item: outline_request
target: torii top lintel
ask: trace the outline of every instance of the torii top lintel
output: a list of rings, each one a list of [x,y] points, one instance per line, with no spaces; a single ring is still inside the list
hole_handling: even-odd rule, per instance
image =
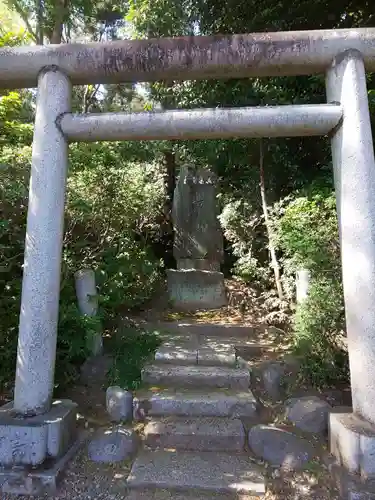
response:
[[[4,47],[0,50],[0,88],[23,88],[36,86],[39,72],[45,67],[56,66],[68,75],[73,84],[134,82],[139,81],[220,79],[275,76],[300,75],[323,73],[330,65],[335,57],[349,49],[361,52],[367,71],[375,71],[375,28],[362,28],[360,29],[303,31],[168,38],[141,40],[127,40],[110,42],[81,44],[80,43],[40,46]]]

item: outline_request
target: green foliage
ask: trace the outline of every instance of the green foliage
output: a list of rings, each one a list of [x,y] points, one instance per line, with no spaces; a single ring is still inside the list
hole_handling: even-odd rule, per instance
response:
[[[108,315],[114,315],[121,308],[127,309],[137,307],[149,298],[158,280],[161,263],[155,260],[148,244],[159,236],[158,220],[162,207],[164,192],[163,180],[156,163],[130,163],[120,156],[117,146],[102,144],[89,147],[72,148],[71,153],[72,169],[73,173],[68,182],[68,200],[67,213],[68,219],[64,257],[69,269],[74,269],[78,265],[95,269],[100,293],[100,302],[103,311]]]
[[[294,321],[294,348],[296,353],[301,356],[301,374],[303,378],[317,387],[321,388],[342,381],[347,382],[349,376],[348,355],[344,345],[345,334],[344,329],[344,307],[341,281],[321,277],[312,281],[308,298],[297,309]]]
[[[109,340],[109,348],[114,354],[114,363],[111,371],[109,375],[109,381],[110,385],[118,385],[127,390],[133,390],[138,388],[141,383],[141,369],[145,363],[155,351],[161,342],[160,338],[157,334],[157,332],[149,331],[134,327],[123,327],[118,333]]]
[[[0,143],[7,144],[6,145],[24,143],[29,144],[32,139],[32,124],[20,122],[21,114],[25,105],[25,93],[16,92],[12,91],[2,96],[0,102]]]
[[[303,377],[316,386],[321,387],[339,380],[348,380],[348,362],[347,353],[343,347],[343,340],[345,333],[344,305],[342,288],[336,206],[334,193],[326,189],[316,189],[304,196],[299,192],[295,197],[291,195],[276,205],[273,212],[273,222],[277,238],[277,244],[283,253],[284,287],[291,299],[294,294],[294,280],[297,269],[305,267],[311,271],[312,279],[308,299],[297,307],[293,323],[294,341],[294,349],[301,356]]]
[[[149,242],[158,233],[157,218],[163,196],[162,183],[158,181],[157,169],[148,164],[127,164],[122,158],[117,158],[117,168],[94,163],[98,160],[93,156],[86,159],[87,169],[81,169],[73,165],[68,187],[65,242],[63,252],[62,275],[56,375],[56,383],[60,385],[71,382],[77,374],[77,369],[88,355],[86,339],[100,327],[99,321],[113,319],[119,312],[139,306],[149,299],[159,279],[161,264],[153,257]],[[0,285],[2,299],[0,303],[2,366],[0,380],[3,384],[13,376],[18,325],[26,215],[28,175],[24,164],[16,161],[22,157],[21,153],[12,164],[7,164],[0,177],[1,208],[0,239],[1,272]],[[90,267],[96,270],[100,302],[100,316],[96,319],[83,318],[77,309],[74,286],[74,272],[83,267]],[[11,159],[5,155],[0,160]],[[3,154],[9,151],[4,147]]]
[[[95,268],[100,292],[100,319],[112,318],[121,310],[140,306],[150,295],[159,275],[160,264],[152,255],[151,244],[160,240],[162,222],[169,219],[163,199],[163,178],[159,170],[160,158],[166,146],[159,142],[72,145],[63,257],[57,376],[59,381],[73,379],[77,365],[86,355],[85,337],[99,326],[80,317],[74,299],[73,273],[82,266]],[[309,29],[321,29],[372,26],[374,17],[371,1],[359,0],[295,2],[285,7],[285,3],[274,0],[233,2],[229,5],[222,0],[131,0],[113,5],[106,0],[95,2],[76,0],[61,3],[50,0],[5,0],[16,17],[7,14],[0,29],[0,46],[48,42],[68,42],[78,38],[89,40],[115,39],[132,30],[134,37],[148,37]],[[304,350],[317,364],[309,363],[311,379],[320,384],[329,368],[318,369],[320,353],[327,352],[325,367],[330,366],[331,355],[325,341],[333,350],[343,321],[338,238],[333,194],[310,189],[316,180],[332,175],[326,166],[329,162],[329,142],[326,138],[267,139],[264,157],[265,180],[268,203],[273,206],[271,216],[288,297],[292,300],[294,275],[299,266],[308,266],[313,272],[314,288],[309,300],[297,314],[295,324],[296,348]],[[30,148],[35,94],[27,91],[0,92],[0,296],[2,371],[2,382],[13,372],[18,318],[30,158]],[[221,222],[235,260],[234,272],[253,284],[268,288],[271,284],[267,238],[260,208],[259,189],[259,148],[256,139],[173,142],[167,146],[181,159],[212,166],[220,177],[223,210]],[[325,102],[324,76],[316,75],[299,77],[186,82],[170,81],[156,82],[149,86],[147,98],[137,94],[135,85],[90,85],[73,89],[73,108],[80,112],[163,108],[228,107]],[[374,108],[375,76],[368,74],[370,109]],[[21,19],[28,33],[13,33]],[[337,305],[324,299],[331,288]]]
[[[260,259],[260,249],[265,243],[262,231],[262,218],[259,213],[259,208],[253,206],[247,201],[230,199],[225,205],[219,218],[225,237],[230,244],[233,255],[236,259],[232,271],[234,275],[239,277],[247,282],[260,287],[269,286],[270,274],[270,270],[268,266],[262,266]]]
[[[338,271],[339,263],[339,245],[335,195],[332,191],[328,195],[323,191],[307,196],[288,197],[274,207],[274,213],[279,213],[281,217],[276,225],[276,233],[278,237],[278,245],[283,250],[285,257],[288,261],[288,269],[294,272],[300,267],[305,267],[318,273]]]
[[[157,158],[152,145],[146,146],[123,143],[119,144],[93,144],[70,147],[71,165],[68,186],[63,254],[56,373],[56,384],[61,387],[72,382],[77,375],[77,370],[88,354],[88,340],[100,328],[122,311],[140,306],[149,299],[160,276],[161,263],[153,256],[151,245],[159,236],[160,227],[159,223],[164,201],[164,186],[158,163],[154,159],[151,163],[148,158]],[[0,293],[0,317],[1,321],[0,338],[1,361],[0,386],[5,387],[12,379],[14,373],[20,301],[24,244],[27,211],[33,110],[29,93],[7,92],[0,100]],[[100,303],[100,312],[97,318],[85,318],[80,315],[76,301],[74,283],[74,272],[83,267],[90,267],[96,271]]]

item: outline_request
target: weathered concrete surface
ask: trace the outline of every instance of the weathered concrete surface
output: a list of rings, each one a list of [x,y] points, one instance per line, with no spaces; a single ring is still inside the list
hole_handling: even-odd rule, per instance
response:
[[[235,349],[232,345],[220,346],[214,344],[214,343],[210,346],[203,346],[198,348],[198,365],[211,366],[223,366],[234,367],[236,364],[236,353]]]
[[[65,191],[68,166],[68,148],[65,139],[55,123],[57,116],[70,110],[71,92],[70,82],[63,72],[50,70],[41,72],[39,79],[33,145],[23,273],[21,305],[14,400],[14,408],[23,415],[30,416],[46,412],[50,409],[54,384],[54,378],[60,287],[61,258],[64,224]]]
[[[222,342],[229,343],[227,342],[235,343],[240,341],[242,343],[249,342],[254,343],[254,339],[256,335],[255,326],[251,325],[243,325],[223,323],[208,323],[210,322],[200,323],[190,322],[186,320],[182,321],[160,322],[154,323],[150,326],[155,329],[159,329],[161,332],[165,332],[165,336],[168,338],[179,336],[182,340],[185,336],[198,335],[201,337],[200,343],[205,338],[211,338],[215,340],[217,337],[221,337]]]
[[[167,270],[167,280],[169,296],[174,308],[181,310],[208,309],[216,309],[226,305],[227,300],[223,273],[213,271],[191,270]]]
[[[158,386],[175,387],[180,387],[187,388],[192,387],[221,388],[243,389],[244,390],[248,389],[250,384],[250,374],[247,369],[219,367],[159,365],[146,365],[142,371],[142,381],[147,384]]]
[[[0,491],[6,494],[40,496],[48,495],[49,496],[57,494],[58,484],[69,462],[75,456],[85,440],[87,436],[87,432],[81,433],[64,455],[56,460],[49,461],[43,468],[27,469],[27,474],[23,468],[0,468]]]
[[[126,40],[104,43],[70,44],[43,46],[8,47],[0,49],[0,88],[36,87],[38,73],[46,66],[56,65],[69,76],[74,84],[106,83],[166,80],[183,80],[231,78],[290,75],[303,75],[324,72],[337,54],[349,49],[356,49],[362,53],[368,70],[375,71],[375,29],[371,28],[349,30],[327,30],[206,36],[139,40]]]
[[[363,478],[375,479],[375,425],[348,410],[342,409],[338,409],[330,413],[329,424],[329,431],[330,451],[336,458],[339,464],[345,467],[348,471],[359,475]]]
[[[162,344],[155,353],[154,361],[166,364],[185,365],[223,366],[235,367],[236,363],[236,349],[229,343],[222,342],[218,339],[208,342],[204,339],[200,339],[199,336],[193,336],[189,342],[179,339],[175,341],[171,338]]]
[[[155,361],[158,362],[167,364],[190,365],[196,365],[198,362],[198,349],[194,345],[190,346],[186,346],[182,345],[180,346],[170,347],[163,345],[155,352]]]
[[[237,108],[229,109],[221,108],[185,110],[175,110],[160,112],[115,113],[85,114],[67,114],[62,117],[60,125],[67,139],[71,142],[81,141],[92,142],[101,140],[110,141],[141,140],[175,140],[210,139],[278,137],[311,136],[326,135],[339,123],[342,114],[340,106],[327,104],[302,105]],[[205,263],[201,263],[197,260],[178,264],[178,269],[194,269],[219,270],[220,266],[216,263],[207,267]]]
[[[167,270],[167,281],[169,298],[175,308],[188,310],[199,309],[215,309],[227,304],[223,273],[219,272],[220,264],[223,260],[223,237],[218,217],[219,213],[216,196],[217,175],[208,169],[186,164],[181,166],[180,171],[174,192],[172,215],[174,234],[174,240],[173,253],[177,263],[178,270]],[[180,122],[182,115],[176,120],[185,127],[185,121]],[[198,122],[203,126],[204,120],[198,118]],[[213,130],[212,123],[208,127]],[[188,268],[187,263],[192,264]]]
[[[329,467],[330,474],[337,485],[340,496],[343,500],[373,500],[375,497],[375,479],[366,479],[356,474],[350,473],[346,468],[341,466],[336,463],[331,463]]]
[[[199,275],[203,277],[202,285],[205,283],[204,276],[211,277],[209,263],[221,264],[224,255],[223,244],[223,235],[218,217],[219,213],[217,201],[217,176],[211,169],[198,167],[190,164],[185,164],[181,166],[173,197],[172,217],[174,233],[174,241],[173,252],[179,271],[180,280],[189,279],[196,279],[193,274],[187,272],[186,278],[182,278],[186,274],[181,270],[190,271],[194,269],[202,271]],[[198,268],[194,268],[194,264],[204,260],[206,271],[198,264]],[[185,269],[186,259],[192,263],[193,268]],[[198,121],[202,124],[203,120],[198,118]],[[180,122],[182,116],[176,120]],[[211,276],[219,276],[215,274]]]
[[[183,365],[196,365],[198,362],[198,337],[195,335],[184,336],[178,335],[174,338],[172,335],[164,340],[163,344],[159,347],[155,353],[155,361],[161,363]]]
[[[243,494],[239,495],[235,493],[216,493],[208,491],[209,492],[190,492],[188,491],[180,492],[173,490],[172,491],[163,489],[144,489],[140,490],[131,490],[125,500],[254,500],[254,496],[252,495]],[[371,500],[370,498],[365,500]]]
[[[214,417],[229,417],[233,418],[254,417],[257,411],[257,402],[251,391],[217,390],[208,391],[195,389],[193,390],[184,390],[164,389],[158,391],[140,392],[136,395],[146,408],[149,416],[167,416]]]
[[[82,315],[86,315],[94,318],[97,314],[98,306],[98,297],[94,270],[90,269],[81,269],[74,274],[75,282],[76,292],[79,309]],[[86,340],[88,348],[91,354],[95,356],[101,354],[103,350],[103,346],[102,331],[90,331]]]
[[[132,488],[165,488],[178,490],[205,491],[228,493],[244,493],[262,496],[265,492],[265,481],[260,469],[246,456],[209,452],[192,453],[161,451],[149,451],[139,455],[135,461],[128,479],[128,485]]]
[[[173,448],[183,450],[216,451],[229,451],[238,452],[244,450],[245,442],[245,433],[243,425],[239,419],[233,419],[212,417],[190,418],[167,417],[159,420],[151,420],[145,428],[144,432],[146,445],[153,449],[158,448]]]
[[[57,459],[63,456],[75,440],[77,434],[76,427],[77,405],[69,400],[60,400],[53,403],[50,411],[42,415],[26,418],[21,418],[14,415],[12,402],[0,408],[0,466],[4,467],[21,466],[36,466],[42,464],[47,459]]]
[[[356,51],[349,51],[338,56],[326,76],[327,98],[329,102],[340,102],[343,107],[344,115],[341,125],[332,137],[331,141],[340,238],[348,349],[350,368],[353,411],[375,424],[375,286],[375,211],[374,207],[375,189],[375,162],[364,65],[361,54]]]
[[[176,261],[177,269],[190,269],[203,270],[216,271],[220,271],[220,262],[216,261],[209,260],[205,258],[194,259],[188,258],[183,258]]]

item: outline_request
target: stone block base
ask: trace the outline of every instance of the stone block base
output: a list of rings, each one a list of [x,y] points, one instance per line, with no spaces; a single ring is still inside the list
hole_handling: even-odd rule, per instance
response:
[[[0,408],[0,466],[4,467],[23,466],[35,467],[41,465],[48,459],[56,459],[61,457],[71,445],[76,436],[77,405],[69,400],[60,400],[54,402],[49,412],[44,414],[26,418],[15,415],[12,402]]]
[[[336,483],[341,500],[374,500],[375,496],[375,484],[374,480],[363,479],[358,475],[349,473],[347,470],[336,464],[329,465],[329,470],[333,479]]]
[[[54,402],[49,412],[44,414],[25,418],[15,414],[12,402],[0,408],[0,491],[17,494],[36,494],[54,489],[59,475],[67,460],[71,458],[75,448],[74,444],[77,440],[77,405],[69,400],[60,400]]]
[[[77,453],[86,438],[86,433],[81,433],[76,439],[63,456],[58,459],[54,459],[48,460],[43,464],[37,468],[24,467],[0,468],[0,492],[5,494],[38,496],[45,495],[54,495],[57,490],[58,483],[61,478],[62,474],[68,463]]]
[[[365,420],[361,417],[348,410],[344,409],[330,413],[329,426],[330,450],[336,459],[338,464],[346,469],[350,473],[355,474],[364,479],[375,479],[375,425]]]
[[[198,270],[167,270],[167,280],[169,297],[175,308],[184,310],[203,309],[215,309],[227,305],[227,300],[224,282],[224,277],[222,273],[216,271]]]

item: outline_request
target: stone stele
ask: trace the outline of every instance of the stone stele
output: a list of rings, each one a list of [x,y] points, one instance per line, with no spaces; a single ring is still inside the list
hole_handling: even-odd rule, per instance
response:
[[[175,307],[179,309],[213,309],[226,305],[227,301],[224,283],[224,277],[220,270],[220,265],[223,260],[223,238],[218,218],[219,214],[216,199],[216,192],[217,176],[209,169],[199,168],[189,165],[182,165],[174,194],[172,217],[174,228],[174,256],[177,262],[177,270],[167,270],[169,297]]]

